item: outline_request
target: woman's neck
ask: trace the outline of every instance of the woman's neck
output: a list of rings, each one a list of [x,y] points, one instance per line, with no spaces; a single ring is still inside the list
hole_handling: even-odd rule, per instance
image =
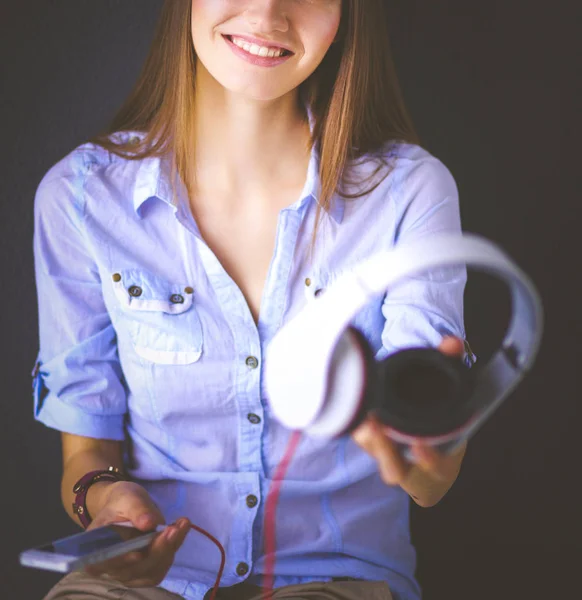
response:
[[[196,189],[202,193],[211,191],[223,197],[236,196],[245,198],[262,197],[271,192],[274,185],[288,187],[305,178],[309,152],[308,144],[310,132],[305,113],[298,102],[296,93],[291,93],[273,102],[260,102],[233,96],[209,75],[198,74],[195,101],[195,115],[193,148]]]

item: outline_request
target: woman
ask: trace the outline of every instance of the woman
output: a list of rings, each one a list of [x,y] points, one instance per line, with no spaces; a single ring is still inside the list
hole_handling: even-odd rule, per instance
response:
[[[144,531],[161,522],[174,523],[147,548],[62,578],[46,599],[115,598],[134,599],[208,598],[221,562],[218,551],[207,538],[189,529],[192,522],[217,537],[227,553],[218,599],[260,598],[265,564],[262,527],[266,494],[291,433],[271,418],[262,386],[264,350],[278,329],[344,271],[371,254],[437,231],[461,231],[458,191],[449,169],[420,146],[401,99],[387,43],[387,18],[384,0],[166,0],[151,51],[135,89],[104,134],[79,147],[52,167],[40,183],[35,200],[35,264],[39,309],[40,348],[35,371],[35,417],[63,434],[62,502],[73,520],[91,528],[126,519]],[[277,507],[276,598],[419,599],[409,527],[409,497],[422,506],[432,506],[448,491],[459,471],[464,449],[445,458],[419,445],[414,466],[400,457],[380,427],[371,417],[351,435],[330,442],[303,438],[284,481]],[[380,361],[398,348],[421,344],[470,361],[464,350],[463,295],[467,271],[459,267],[411,279],[361,311],[354,319]],[[91,473],[117,467],[126,478],[98,479]],[[72,490],[82,478],[91,484],[82,500]],[[290,366],[301,376],[301,355]]]

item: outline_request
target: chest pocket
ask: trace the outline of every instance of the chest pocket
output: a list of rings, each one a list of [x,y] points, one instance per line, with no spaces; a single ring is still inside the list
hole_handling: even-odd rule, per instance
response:
[[[350,324],[360,330],[370,343],[375,353],[382,345],[382,334],[385,323],[385,318],[382,312],[382,307],[384,299],[384,295],[378,295],[353,316]],[[308,275],[305,281],[305,293],[307,302],[316,301],[318,296],[325,293],[326,289],[345,273],[350,270],[349,269],[333,271],[320,270]]]
[[[153,362],[164,364],[187,364],[195,362],[200,358],[203,348],[203,339],[201,323],[195,306],[194,289],[187,283],[173,282],[141,269],[125,269],[117,271],[112,274],[113,287],[117,301],[118,313],[121,327],[126,329],[137,354]]]

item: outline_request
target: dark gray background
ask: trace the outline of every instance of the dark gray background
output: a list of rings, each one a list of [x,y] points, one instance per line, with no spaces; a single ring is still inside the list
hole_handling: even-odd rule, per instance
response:
[[[390,0],[392,42],[405,97],[426,147],[450,168],[459,185],[464,230],[480,233],[503,247],[539,287],[546,309],[546,331],[535,369],[471,441],[459,481],[441,503],[432,509],[413,509],[412,531],[419,553],[419,578],[424,587],[426,600],[570,598],[579,586],[574,577],[582,556],[578,488],[581,458],[578,428],[580,393],[580,342],[579,291],[580,237],[579,148],[574,139],[579,130],[579,65],[575,65],[575,5],[517,0],[470,2],[463,0]],[[0,11],[1,219],[2,343],[1,503],[0,597],[38,600],[59,576],[17,566],[18,551],[78,530],[60,506],[60,446],[58,433],[33,421],[30,374],[37,351],[37,311],[32,256],[32,219],[34,190],[49,167],[105,124],[131,88],[149,46],[160,0],[40,0],[2,4]],[[466,298],[466,327],[473,349],[483,361],[504,332],[509,309],[503,289],[479,274],[470,275]]]

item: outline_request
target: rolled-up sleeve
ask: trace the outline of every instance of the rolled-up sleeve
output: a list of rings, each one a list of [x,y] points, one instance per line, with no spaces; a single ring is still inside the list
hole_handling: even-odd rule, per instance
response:
[[[87,174],[82,153],[74,152],[50,169],[38,186],[35,197],[33,246],[39,329],[39,349],[33,372],[34,418],[48,426],[64,432],[94,438],[120,440],[124,439],[124,419],[127,408],[127,394],[118,356],[116,335],[103,299],[100,275],[84,230],[84,187]]]
[[[464,322],[464,292],[467,280],[467,267],[463,264],[427,270],[401,280],[385,296],[382,311],[386,320],[382,335],[382,346],[375,356],[380,361],[396,351],[413,346],[438,347],[444,336],[451,335],[461,338],[465,343],[464,363],[470,367],[477,359],[467,341]],[[407,244],[436,233],[458,233],[462,232],[458,190],[453,176],[442,162],[434,157],[409,166],[401,180],[395,182],[390,191],[390,201],[394,203],[398,218],[394,241],[395,245]]]

